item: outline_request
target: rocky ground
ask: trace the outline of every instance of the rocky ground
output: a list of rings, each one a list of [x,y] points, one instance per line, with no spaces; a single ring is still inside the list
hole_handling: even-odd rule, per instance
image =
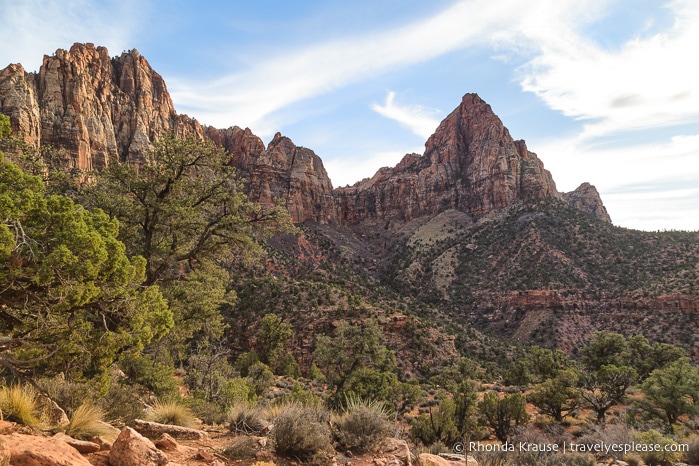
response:
[[[197,465],[220,466],[229,465],[252,466],[291,466],[299,463],[291,459],[277,457],[271,449],[266,437],[238,436],[225,429],[209,428],[198,430],[147,422],[136,422],[136,429],[124,427],[113,442],[99,436],[88,441],[77,440],[60,433],[53,435],[43,434],[11,422],[0,421],[0,465],[47,466],[124,466]],[[321,461],[328,465],[377,466],[410,466],[414,464],[426,466],[449,466],[466,464],[464,459],[456,458],[452,455],[450,459],[428,454],[421,454],[417,460],[412,458],[407,442],[391,438],[385,440],[380,450],[373,453],[355,456],[350,453],[331,455]],[[468,466],[478,466],[474,459],[469,458]],[[230,447],[237,444],[238,449]]]

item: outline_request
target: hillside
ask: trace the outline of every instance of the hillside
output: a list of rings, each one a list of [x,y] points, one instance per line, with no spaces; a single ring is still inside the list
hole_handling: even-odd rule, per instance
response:
[[[552,176],[522,140],[514,140],[487,103],[474,94],[467,94],[426,143],[424,154],[408,154],[396,167],[380,169],[376,174],[349,187],[333,188],[319,156],[278,133],[267,146],[247,128],[212,129],[175,111],[163,79],[135,49],[110,59],[107,49],[89,44],[79,44],[46,57],[38,73],[26,73],[20,65],[11,65],[0,72],[0,112],[9,115],[14,134],[32,146],[59,149],[62,157],[53,165],[60,170],[72,168],[85,173],[112,163],[138,163],[151,143],[166,134],[208,138],[226,149],[250,200],[269,205],[279,200],[305,235],[272,240],[267,267],[242,278],[237,288],[242,298],[234,311],[250,316],[243,328],[253,324],[261,312],[274,311],[292,323],[303,336],[297,347],[304,355],[309,352],[313,333],[327,331],[334,320],[378,316],[386,329],[410,315],[410,332],[429,342],[426,351],[447,360],[471,347],[461,337],[454,348],[445,333],[463,335],[466,330],[481,342],[483,331],[529,343],[542,343],[572,352],[598,329],[613,329],[628,334],[643,332],[651,339],[678,342],[697,355],[699,234],[682,232],[647,233],[614,227],[595,188],[586,182],[571,193],[558,193]],[[413,374],[420,355],[407,352],[406,336],[393,346],[407,357],[401,366]],[[265,289],[262,295],[245,291],[255,287]],[[246,338],[239,334],[241,349]]]

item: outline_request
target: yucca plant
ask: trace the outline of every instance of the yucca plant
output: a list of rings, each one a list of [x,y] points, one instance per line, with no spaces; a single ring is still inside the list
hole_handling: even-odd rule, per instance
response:
[[[145,416],[146,420],[164,424],[175,425],[194,429],[197,425],[197,420],[191,409],[180,402],[176,400],[159,401],[159,400],[147,408]]]
[[[0,410],[3,413],[4,419],[11,421],[20,423],[30,427],[36,427],[40,424],[40,420],[38,416],[37,395],[35,390],[32,386],[15,384],[11,386],[4,386],[0,388]]]
[[[388,411],[383,403],[371,400],[367,400],[357,397],[349,397],[346,402],[346,407],[343,413],[335,419],[334,424],[338,441],[346,448],[362,452],[368,451],[374,448],[386,437],[390,434],[392,425]]]
[[[103,409],[91,402],[85,402],[76,409],[70,419],[70,422],[66,428],[65,433],[73,438],[82,439],[89,439],[95,436],[102,436],[110,439],[114,436],[113,431],[103,420],[105,413]]]

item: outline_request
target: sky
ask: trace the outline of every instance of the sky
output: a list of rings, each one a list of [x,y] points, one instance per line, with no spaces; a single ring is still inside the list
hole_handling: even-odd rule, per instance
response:
[[[44,55],[81,41],[106,46],[113,57],[135,47],[164,78],[177,110],[213,127],[246,126],[268,143],[278,130],[299,145],[313,149],[322,159],[334,186],[343,186],[371,176],[379,167],[395,165],[405,153],[423,153],[425,140],[458,104],[465,93],[475,92],[488,102],[515,139],[524,139],[552,173],[559,191],[571,191],[586,180],[597,187],[615,225],[642,230],[699,230],[699,66],[696,59],[699,40],[699,3],[695,0],[660,1],[642,0],[415,0],[203,1],[129,0],[107,1],[71,0],[0,0],[0,67],[19,62],[29,71],[37,71]]]

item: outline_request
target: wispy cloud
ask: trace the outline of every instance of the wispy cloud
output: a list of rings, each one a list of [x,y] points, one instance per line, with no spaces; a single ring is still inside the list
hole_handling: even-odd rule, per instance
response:
[[[169,88],[178,107],[194,114],[203,121],[219,126],[246,125],[261,133],[270,128],[266,122],[274,112],[292,103],[328,92],[346,85],[381,74],[387,71],[419,63],[465,46],[486,43],[490,30],[503,28],[512,23],[527,7],[527,2],[510,0],[500,3],[487,0],[473,0],[459,2],[430,18],[390,30],[314,44],[301,49],[281,50],[276,55],[251,64],[249,68],[235,72],[212,83],[195,82],[184,79],[170,79]]]
[[[400,105],[395,103],[395,92],[390,91],[387,95],[384,105],[373,104],[372,109],[384,117],[394,120],[410,129],[415,134],[426,139],[435,131],[441,120],[440,116],[441,112],[435,109],[431,109],[420,105]]]
[[[147,9],[144,2],[133,0],[124,0],[97,2],[86,0],[2,0],[2,26],[0,30],[0,64],[21,63],[28,71],[37,71],[41,63],[43,54],[53,52],[57,46],[67,48],[75,42],[90,42],[107,47],[112,54],[134,47],[133,37],[146,20],[144,13]]]
[[[561,34],[524,27],[520,31],[538,52],[530,62],[520,70],[522,88],[537,95],[551,108],[571,117],[586,121],[579,138],[589,139],[632,130],[673,126],[699,120],[699,70],[690,57],[696,55],[696,45],[699,41],[699,3],[687,0],[670,2],[666,6],[675,17],[674,23],[669,30],[644,37],[638,36],[628,41],[617,49],[607,49],[580,35],[572,28]]]
[[[393,167],[408,153],[422,153],[422,147],[417,147],[404,152],[400,151],[388,151],[375,153],[369,157],[363,157],[359,159],[351,159],[347,158],[339,159],[330,159],[324,162],[327,172],[335,187],[350,185],[364,178],[373,176],[380,168],[387,167]]]
[[[661,230],[670,225],[679,229],[699,230],[699,166],[696,162],[699,151],[699,134],[676,136],[662,142],[629,145],[615,148],[593,147],[581,143],[577,135],[567,139],[534,143],[547,168],[553,173],[559,190],[570,191],[585,180],[593,182],[597,187],[614,223],[623,226],[647,230]]]

